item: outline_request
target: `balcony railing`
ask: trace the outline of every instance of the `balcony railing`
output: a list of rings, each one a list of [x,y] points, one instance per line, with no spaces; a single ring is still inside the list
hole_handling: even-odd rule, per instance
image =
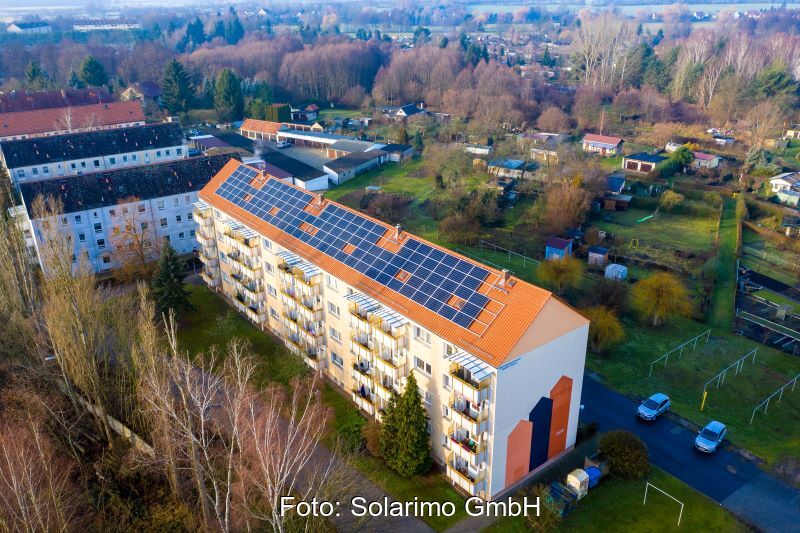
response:
[[[454,433],[450,433],[449,436],[450,440],[456,445],[467,452],[473,455],[480,453],[484,450],[484,445],[481,443],[470,438],[458,438]]]
[[[208,286],[212,287],[216,287],[220,285],[221,281],[219,277],[212,274],[204,269],[201,273],[201,278],[206,282]]]
[[[213,268],[218,267],[219,263],[219,259],[217,255],[211,255],[207,254],[205,250],[203,250],[197,255],[203,264]]]
[[[484,380],[480,382],[478,382],[471,378],[462,367],[459,367],[450,371],[450,375],[454,377],[463,383],[474,389],[478,391],[482,390],[488,386],[488,380]]]
[[[459,409],[460,402],[453,401],[450,405],[452,411],[464,417],[470,421],[476,424],[482,421],[486,418],[485,415],[478,411],[467,407],[463,403]]]
[[[354,370],[364,376],[371,377],[373,370],[371,366],[368,361],[357,361],[359,362],[354,362],[352,366]]]

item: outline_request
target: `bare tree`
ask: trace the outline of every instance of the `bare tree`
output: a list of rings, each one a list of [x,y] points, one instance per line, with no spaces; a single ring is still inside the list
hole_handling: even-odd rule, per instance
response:
[[[751,108],[746,117],[749,127],[750,138],[752,147],[757,148],[762,148],[766,140],[770,138],[778,132],[781,126],[783,117],[779,107],[772,102],[767,100],[760,103]]]
[[[0,525],[5,530],[35,532],[72,531],[77,524],[81,491],[71,483],[75,465],[58,456],[52,444],[34,421],[27,426],[8,425],[0,429]]]
[[[113,224],[111,242],[115,252],[115,259],[119,262],[118,277],[125,279],[140,279],[148,275],[158,255],[158,245],[154,227],[154,222],[144,209],[140,209],[140,200],[134,196],[120,200],[117,209],[120,222]]]

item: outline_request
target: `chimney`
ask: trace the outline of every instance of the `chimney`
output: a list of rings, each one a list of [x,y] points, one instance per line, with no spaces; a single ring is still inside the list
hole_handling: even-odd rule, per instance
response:
[[[395,233],[394,238],[397,240],[399,240],[402,233],[401,225],[398,222],[395,227]]]
[[[501,272],[501,286],[505,286],[507,285],[510,278],[510,273],[508,269],[502,269]]]

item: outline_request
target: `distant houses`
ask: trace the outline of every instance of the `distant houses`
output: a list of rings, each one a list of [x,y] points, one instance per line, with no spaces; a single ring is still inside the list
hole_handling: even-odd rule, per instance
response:
[[[645,174],[649,173],[655,170],[658,164],[666,160],[666,157],[656,154],[645,153],[643,152],[623,157],[623,169],[630,172]]]
[[[151,81],[142,81],[144,82],[135,83],[124,90],[120,95],[120,99],[124,101],[135,100],[139,100],[143,102],[149,102],[158,103],[162,93],[160,85]]]
[[[596,153],[604,157],[612,157],[620,154],[624,140],[618,137],[594,134],[589,133],[584,136],[582,143],[582,148],[584,152]]]
[[[47,34],[52,32],[52,27],[47,22],[41,21],[35,21],[31,22],[18,22],[10,24],[5,30],[9,33],[26,35],[43,34]]]
[[[128,31],[141,29],[141,24],[138,22],[128,20],[116,19],[110,20],[88,20],[77,22],[73,24],[73,31],[78,32],[109,31]]]

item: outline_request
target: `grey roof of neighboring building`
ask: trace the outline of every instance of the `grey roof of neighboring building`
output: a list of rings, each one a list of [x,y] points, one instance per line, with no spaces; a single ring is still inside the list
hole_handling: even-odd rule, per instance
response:
[[[80,89],[65,89],[49,91],[12,91],[0,94],[0,113],[6,113],[24,111],[106,103],[111,102],[113,99],[107,88],[103,87],[97,88],[93,87]]]
[[[0,148],[7,167],[11,169],[95,157],[99,157],[181,145],[184,143],[182,131],[177,123],[162,123],[147,125],[42,137],[0,142]]]
[[[165,163],[124,168],[116,170],[20,184],[21,195],[29,214],[33,218],[31,210],[34,199],[40,195],[46,198],[52,196],[61,200],[63,204],[63,212],[68,213],[116,205],[123,200],[134,197],[140,200],[145,200],[197,191],[203,188],[223,167],[232,158],[239,159],[238,155],[223,154],[211,156],[203,156],[176,160]]]
[[[9,24],[16,26],[21,29],[28,29],[42,27],[46,27],[50,26],[48,22],[42,21],[32,21],[30,22],[16,22]]]
[[[271,166],[281,170],[292,177],[304,181],[309,181],[327,175],[325,172],[276,150],[270,150],[261,154],[263,160]]]
[[[625,157],[626,160],[632,160],[658,164],[668,158],[658,154],[651,154],[644,152],[641,153],[633,154]]]
[[[404,153],[408,151],[413,149],[412,145],[393,143],[380,147],[380,149],[387,153]]]
[[[370,161],[386,155],[386,152],[380,149],[363,152],[355,152],[339,158],[327,162],[324,166],[334,172],[340,172],[359,167],[360,166]]]
[[[335,142],[329,146],[330,149],[342,151],[355,152],[365,151],[375,144],[367,141],[344,139],[342,139]]]

